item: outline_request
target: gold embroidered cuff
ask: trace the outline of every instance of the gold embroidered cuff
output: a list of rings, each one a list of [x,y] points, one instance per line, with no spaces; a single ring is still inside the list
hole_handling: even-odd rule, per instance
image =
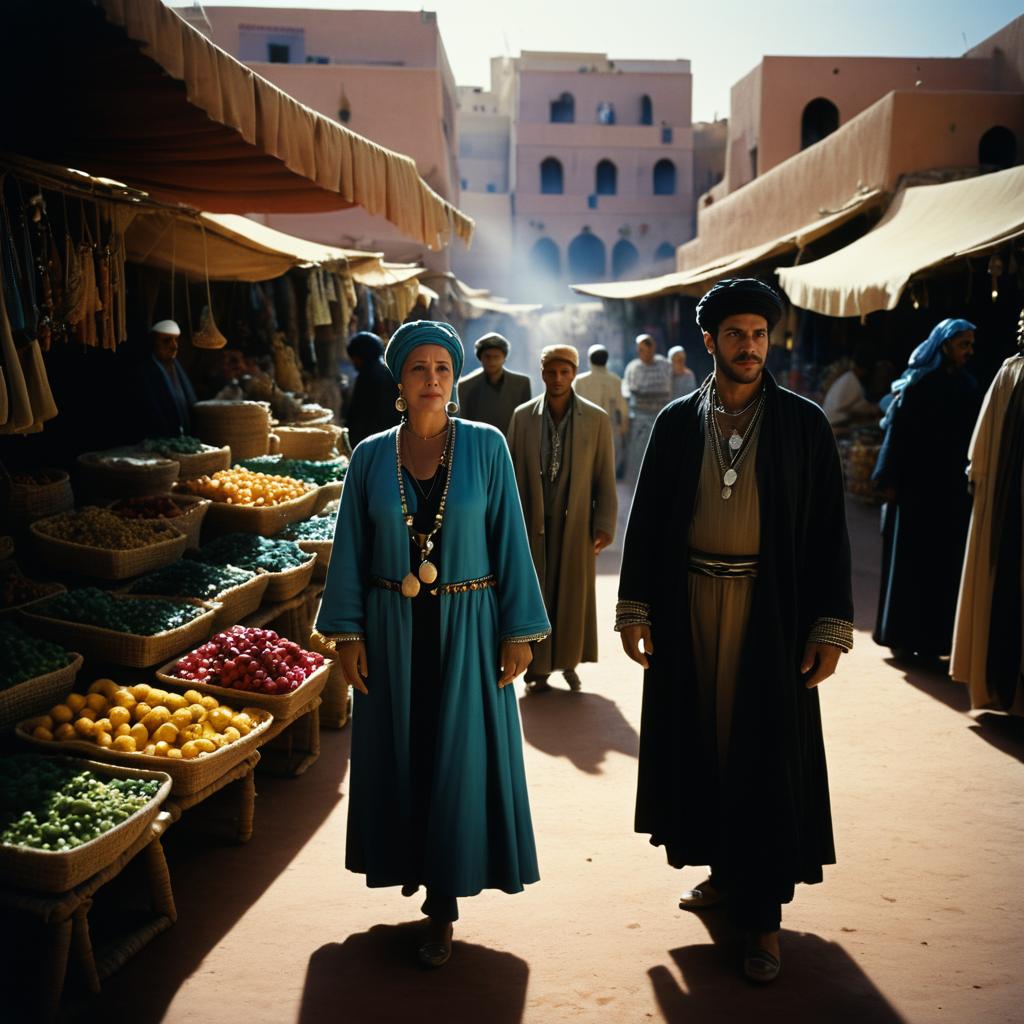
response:
[[[815,622],[810,631],[808,638],[808,643],[820,643],[832,645],[840,648],[844,653],[850,651],[853,645],[853,623],[842,619],[826,617],[822,617]]]
[[[616,604],[616,616],[614,629],[617,633],[627,626],[642,625],[650,626],[650,605],[645,602],[622,600]]]
[[[543,640],[550,636],[550,629],[543,632],[529,635],[517,636],[519,635],[502,636],[501,643],[514,643],[512,644],[538,642]]]

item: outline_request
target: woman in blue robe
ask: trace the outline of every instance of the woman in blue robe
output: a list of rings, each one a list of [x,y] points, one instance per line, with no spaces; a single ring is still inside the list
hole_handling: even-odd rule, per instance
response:
[[[403,325],[392,338],[384,358],[401,391],[397,404],[407,417],[401,425],[366,439],[355,448],[347,474],[324,596],[318,617],[316,642],[335,647],[344,679],[355,688],[346,867],[365,875],[370,887],[400,886],[407,896],[426,886],[427,941],[419,949],[420,963],[438,967],[450,957],[452,922],[458,919],[457,900],[491,887],[514,894],[539,878],[526,786],[518,708],[511,682],[530,663],[530,643],[546,636],[550,629],[530,552],[512,466],[504,437],[490,426],[450,418],[452,389],[462,370],[462,343],[449,325],[420,321]]]

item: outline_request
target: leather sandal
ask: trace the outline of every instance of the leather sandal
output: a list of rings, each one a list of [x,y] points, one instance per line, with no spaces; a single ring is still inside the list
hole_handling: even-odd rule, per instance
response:
[[[453,926],[449,923],[447,938],[443,940],[429,940],[420,946],[417,954],[420,965],[426,968],[436,969],[445,965],[451,957],[452,947]]]
[[[709,909],[724,904],[727,895],[712,885],[710,877],[692,889],[684,891],[679,900],[679,908],[685,910],[696,910]]]
[[[781,961],[779,957],[764,948],[754,945],[749,945],[744,956],[743,967],[744,976],[750,981],[761,984],[766,984],[774,981],[779,975],[781,968]]]

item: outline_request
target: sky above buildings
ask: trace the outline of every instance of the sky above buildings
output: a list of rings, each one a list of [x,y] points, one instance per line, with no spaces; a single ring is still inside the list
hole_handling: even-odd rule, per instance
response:
[[[698,3],[691,0],[470,0],[429,0],[421,6],[437,13],[440,30],[457,82],[461,85],[489,85],[489,58],[532,50],[603,52],[613,59],[690,59],[694,78],[693,120],[707,120],[728,115],[730,86],[757,64],[763,55],[880,56],[959,56],[1023,12],[1021,0],[803,0],[719,0]],[[350,5],[331,0],[282,1],[250,0],[228,5],[330,9],[417,10],[420,5],[399,0],[355,0]]]

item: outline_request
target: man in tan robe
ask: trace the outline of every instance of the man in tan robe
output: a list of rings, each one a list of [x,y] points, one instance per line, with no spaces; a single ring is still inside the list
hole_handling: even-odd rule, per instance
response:
[[[602,409],[575,394],[572,386],[580,358],[572,346],[548,346],[540,355],[545,394],[520,406],[513,415],[508,438],[535,565],[553,630],[548,638],[534,645],[534,656],[526,678],[528,691],[539,692],[549,689],[547,679],[552,671],[561,670],[572,691],[579,691],[581,684],[575,667],[582,662],[595,662],[598,656],[594,559],[613,539],[617,516],[613,442],[610,419]]]

